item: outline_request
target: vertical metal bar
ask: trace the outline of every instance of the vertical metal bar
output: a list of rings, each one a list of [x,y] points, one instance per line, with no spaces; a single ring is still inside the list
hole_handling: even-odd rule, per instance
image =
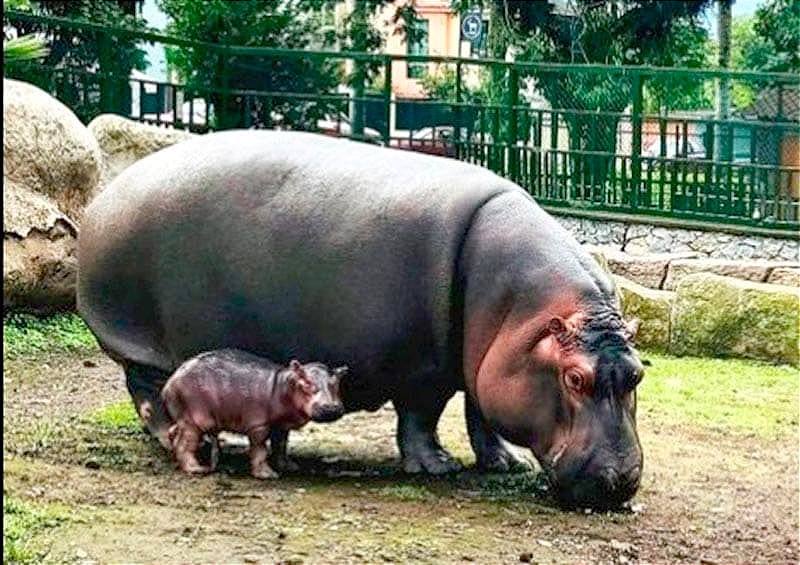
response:
[[[144,99],[145,93],[144,82],[140,80],[139,83],[139,121],[143,122],[145,121],[144,116]]]
[[[228,113],[229,109],[228,107],[230,98],[229,94],[230,86],[230,81],[227,43],[221,46],[219,57],[220,72],[222,92],[220,98],[220,108],[216,108],[216,125],[218,130],[226,129],[231,126]],[[208,113],[208,102],[206,105]]]
[[[385,127],[383,133],[383,141],[386,146],[389,146],[391,141],[391,113],[392,97],[392,56],[386,55],[384,59],[384,84],[383,91],[384,111]]]
[[[107,32],[100,32],[100,43],[99,58],[101,77],[101,110],[106,113],[112,113],[114,110],[114,101],[112,71],[112,58],[110,46],[110,39]]]
[[[635,210],[638,205],[638,194],[640,189],[641,173],[642,133],[643,97],[643,87],[641,75],[639,71],[633,71],[631,88],[632,106],[632,146],[631,177],[633,185],[631,207]]]
[[[177,89],[175,85],[171,85],[171,100],[173,112],[173,127],[178,127],[177,100]]]
[[[461,159],[462,131],[462,80],[463,76],[462,61],[459,59],[456,64],[455,93],[455,101],[456,105],[455,120],[456,121],[455,136],[456,158]]]
[[[507,103],[510,114],[508,128],[509,166],[509,177],[516,180],[518,173],[518,156],[517,152],[518,120],[516,108],[519,101],[519,74],[517,69],[513,66],[509,68],[508,81],[508,98]]]
[[[492,129],[491,133],[492,139],[492,155],[490,165],[490,169],[499,174],[505,176],[506,171],[504,166],[505,162],[502,145],[500,141],[500,122],[499,118],[500,108],[495,106],[492,121]]]

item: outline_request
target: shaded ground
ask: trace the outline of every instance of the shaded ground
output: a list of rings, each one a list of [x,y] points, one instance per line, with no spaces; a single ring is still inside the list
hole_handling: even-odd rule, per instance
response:
[[[121,371],[98,352],[32,354],[4,360],[4,537],[17,558],[58,562],[353,562],[591,562],[792,563],[798,560],[798,497],[797,372],[787,368],[762,370],[771,384],[753,405],[749,390],[728,391],[715,402],[697,402],[693,392],[671,387],[670,377],[658,374],[659,364],[669,369],[672,359],[654,358],[652,383],[641,390],[639,430],[645,451],[645,475],[631,511],[609,514],[565,512],[554,507],[535,474],[481,476],[471,471],[446,479],[408,478],[397,469],[393,411],[387,406],[375,413],[351,414],[335,424],[310,426],[291,437],[290,452],[301,464],[301,473],[265,483],[248,477],[245,457],[236,453],[224,456],[220,473],[200,479],[179,474],[157,445],[141,431],[129,406]],[[443,443],[465,462],[472,463],[460,396],[451,401],[440,427]],[[714,390],[696,391],[714,398]]]

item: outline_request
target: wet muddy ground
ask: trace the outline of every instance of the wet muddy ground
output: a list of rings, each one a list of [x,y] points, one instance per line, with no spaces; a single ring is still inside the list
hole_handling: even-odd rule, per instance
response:
[[[290,454],[300,463],[301,471],[272,482],[249,478],[245,456],[235,453],[224,455],[219,473],[199,478],[178,474],[168,458],[133,419],[120,369],[97,352],[27,356],[4,360],[4,506],[6,538],[20,559],[57,562],[209,562],[360,563],[364,562],[619,563],[796,563],[798,559],[798,486],[797,373],[787,367],[786,378],[795,380],[755,406],[759,425],[732,421],[710,409],[686,421],[657,400],[664,388],[642,386],[639,431],[646,456],[642,488],[628,511],[613,513],[565,512],[554,506],[537,474],[483,475],[470,471],[449,478],[416,478],[403,475],[396,465],[395,416],[390,404],[376,412],[352,414],[333,424],[309,426],[290,439]],[[460,394],[450,403],[439,427],[444,444],[468,465],[472,463]],[[785,408],[775,422],[764,419],[776,402]]]

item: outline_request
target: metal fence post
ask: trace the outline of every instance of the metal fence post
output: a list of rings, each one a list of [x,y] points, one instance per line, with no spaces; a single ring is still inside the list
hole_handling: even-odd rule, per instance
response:
[[[509,70],[508,81],[508,107],[510,112],[508,130],[509,156],[509,172],[510,178],[516,180],[518,171],[517,138],[518,130],[518,123],[516,107],[519,101],[519,74],[517,68],[512,66]]]
[[[113,113],[115,100],[111,63],[112,59],[108,32],[100,32],[99,44],[99,65],[101,74],[100,95],[100,101],[101,111],[105,113]],[[81,77],[82,81],[87,79],[85,77]]]
[[[389,146],[391,141],[391,107],[392,101],[391,97],[392,93],[392,59],[390,55],[386,55],[384,58],[384,85],[383,89],[385,126],[383,134],[383,141],[386,146]]]
[[[216,120],[216,129],[221,130],[229,128],[228,115],[229,94],[230,84],[230,80],[227,57],[227,42],[219,47],[218,64],[218,69],[221,82],[221,91],[219,94],[219,108],[215,108]],[[208,108],[208,101],[205,106]]]
[[[638,70],[634,70],[632,78],[632,89],[631,93],[632,97],[632,142],[631,177],[632,181],[631,208],[636,209],[638,205],[641,177],[642,135],[643,93],[643,87],[641,74]]]
[[[456,124],[454,141],[455,147],[456,158],[460,160],[462,152],[462,109],[461,105],[462,101],[462,62],[460,58],[456,64],[455,104],[455,120]]]
[[[352,137],[359,139],[363,139],[365,122],[364,117],[364,108],[363,103],[365,87],[365,62],[355,59],[354,61],[353,106],[352,129]]]

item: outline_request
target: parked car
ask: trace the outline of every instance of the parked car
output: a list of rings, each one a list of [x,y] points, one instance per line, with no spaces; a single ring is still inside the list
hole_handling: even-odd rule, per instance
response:
[[[317,121],[317,127],[320,133],[336,137],[351,137],[353,131],[352,124],[349,118],[346,114],[341,113],[337,114],[327,114],[321,119]],[[380,141],[382,137],[381,133],[373,128],[365,127],[363,131],[364,137],[369,141]]]

